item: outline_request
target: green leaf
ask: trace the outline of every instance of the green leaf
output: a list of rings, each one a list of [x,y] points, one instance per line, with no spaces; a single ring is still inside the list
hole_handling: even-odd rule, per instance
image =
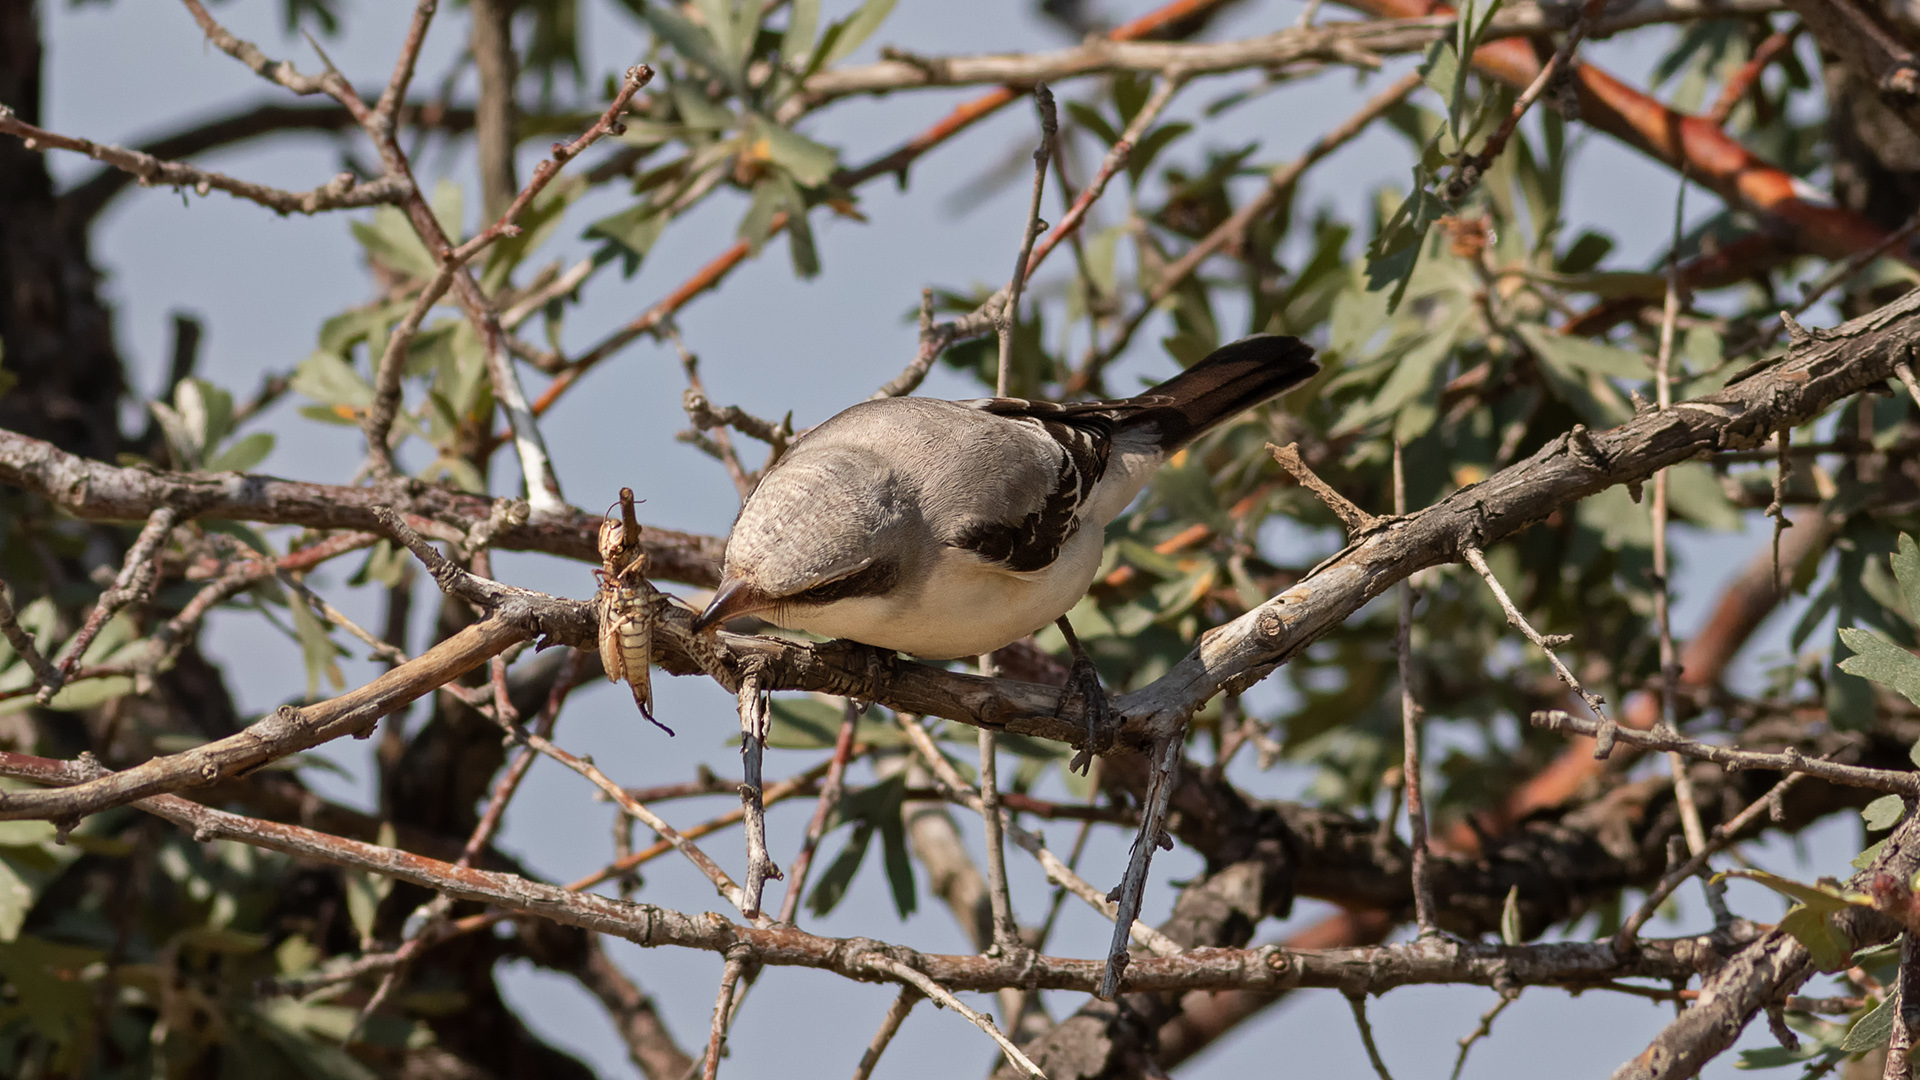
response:
[[[1119,141],[1120,134],[1094,106],[1078,101],[1069,101],[1065,107],[1069,114],[1074,120],[1101,139],[1109,147]]]
[[[883,864],[890,887],[890,892],[899,917],[904,920],[914,913],[917,907],[917,889],[900,811],[896,805],[893,815],[879,826],[882,839]]]
[[[374,387],[349,364],[337,355],[317,350],[298,365],[290,384],[292,389],[322,405],[341,406],[351,409],[363,409],[371,405],[375,396]]]
[[[1850,940],[1832,921],[1831,913],[1823,912],[1810,905],[1798,905],[1791,910],[1780,920],[1779,929],[1791,935],[1807,949],[1816,967],[1822,972],[1831,973],[1846,969],[1852,963],[1852,946]]]
[[[36,894],[32,886],[14,868],[10,859],[0,856],[0,943],[12,942],[17,938],[34,903]]]
[[[56,830],[51,822],[35,820],[15,820],[0,822],[0,847],[36,847],[55,838]]]
[[[1884,831],[1896,825],[1905,814],[1905,803],[1901,796],[1894,794],[1888,794],[1875,799],[1862,809],[1861,814],[1869,831]]]
[[[821,42],[822,52],[815,62],[815,67],[829,67],[852,53],[874,33],[895,7],[895,0],[867,0],[851,16],[832,25]]]
[[[710,74],[728,83],[735,93],[745,95],[746,89],[741,80],[739,71],[733,69],[722,54],[714,38],[679,12],[672,3],[654,2],[640,8],[639,13],[658,37],[666,42],[683,58],[703,68]]]
[[[846,844],[831,865],[823,872],[808,899],[809,909],[817,918],[829,914],[844,896],[864,857],[875,829],[871,823],[861,822],[853,831]]]
[[[843,716],[841,709],[812,697],[773,696],[770,700],[770,720],[766,741],[768,748],[785,749],[817,749],[834,746]]]
[[[1920,625],[1920,547],[1910,535],[1902,533],[1898,539],[1898,548],[1890,557],[1891,566],[1900,587],[1908,621]]]
[[[1519,896],[1517,884],[1510,888],[1503,905],[1500,925],[1500,929],[1503,942],[1511,947],[1523,944],[1522,922],[1518,904]]]
[[[1903,695],[1920,706],[1920,659],[1878,632],[1850,627],[1844,627],[1837,630],[1841,639],[1854,655],[1841,660],[1838,665],[1840,670],[1878,683]]]
[[[148,402],[149,408],[159,425],[174,460],[183,470],[192,471],[199,469],[202,455],[202,449],[191,425],[174,407],[158,401]]]
[[[1751,869],[1733,869],[1716,874],[1715,881],[1731,877],[1754,881],[1802,903],[1812,909],[1828,913],[1838,912],[1850,906],[1872,906],[1863,894],[1842,891],[1836,888],[1818,884],[1810,885],[1763,870]]]
[[[1883,838],[1867,848],[1850,860],[1850,865],[1857,870],[1866,870],[1880,854],[1887,841]]]
[[[276,442],[275,434],[267,432],[257,432],[239,439],[221,451],[206,463],[205,470],[215,472],[247,472],[262,462],[272,451]]]
[[[70,682],[56,693],[47,707],[54,711],[70,712],[90,709],[132,692],[135,680],[125,676],[109,676]],[[0,716],[35,706],[35,698],[27,696],[0,701]]]
[[[1862,1053],[1878,1049],[1889,1042],[1897,1012],[1892,994],[1888,994],[1870,1010],[1856,1020],[1848,1030],[1840,1045],[1842,1051],[1848,1053]]]
[[[1458,59],[1452,43],[1440,41],[1430,47],[1419,69],[1421,75],[1427,86],[1437,94],[1451,111],[1456,93]]]
[[[405,213],[394,207],[383,206],[376,209],[371,222],[351,222],[351,229],[371,261],[417,280],[429,280],[438,273],[437,263],[415,233]]]
[[[832,175],[838,163],[837,152],[832,148],[762,118],[755,118],[755,152],[786,171],[799,183],[808,187],[816,187],[826,182]]]
[[[667,215],[648,202],[641,202],[626,210],[591,223],[585,231],[584,239],[601,239],[609,242],[625,257],[624,274],[631,276],[660,237],[667,223]]]
[[[787,66],[797,71],[805,69],[814,45],[820,13],[820,0],[792,0],[788,22],[782,37],[781,58]]]
[[[55,943],[24,933],[0,950],[0,973],[17,993],[14,1005],[47,1040],[57,1043],[72,1042],[93,1024],[96,985],[78,974],[106,957],[102,950]]]
[[[313,612],[304,596],[289,596],[289,607],[300,646],[307,675],[307,696],[310,700],[318,696],[320,681],[324,674],[337,690],[344,687],[344,679],[337,663],[339,648],[330,636],[329,624],[323,621]]]
[[[775,174],[773,178],[783,191],[786,203],[789,251],[795,274],[802,279],[810,279],[818,275],[821,267],[810,226],[805,199],[798,187],[789,178]]]
[[[1540,324],[1522,324],[1518,329],[1531,348],[1551,361],[1569,368],[1603,376],[1643,381],[1649,377],[1652,369],[1642,354],[1581,337],[1558,333]]]

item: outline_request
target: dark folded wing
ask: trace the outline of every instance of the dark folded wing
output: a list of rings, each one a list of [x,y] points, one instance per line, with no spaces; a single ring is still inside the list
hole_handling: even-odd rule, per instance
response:
[[[1106,470],[1116,418],[1111,408],[1005,399],[989,399],[959,403],[1006,419],[1023,427],[1026,438],[1014,444],[1030,446],[1042,460],[1040,468],[1026,471],[1042,488],[1032,492],[1009,492],[1013,512],[1003,516],[967,520],[945,542],[1019,573],[1048,568],[1081,526],[1081,510]]]

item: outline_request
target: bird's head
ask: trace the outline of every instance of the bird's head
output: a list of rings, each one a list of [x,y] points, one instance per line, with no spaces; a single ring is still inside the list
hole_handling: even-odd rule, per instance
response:
[[[905,519],[891,469],[875,456],[847,447],[822,447],[812,453],[798,447],[765,477],[745,503],[729,535],[719,591],[695,624],[696,631],[755,613],[779,624],[784,610],[819,606],[850,597],[882,593],[894,586],[911,545],[904,542]]]

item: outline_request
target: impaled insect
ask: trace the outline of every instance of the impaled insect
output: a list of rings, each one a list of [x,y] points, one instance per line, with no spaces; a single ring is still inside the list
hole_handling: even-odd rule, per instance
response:
[[[598,642],[604,667],[610,681],[626,681],[642,715],[671,736],[674,732],[654,717],[650,675],[653,631],[653,590],[645,579],[646,555],[641,546],[633,492],[629,487],[620,489],[620,517],[609,514],[599,530],[598,543],[604,567],[595,571],[601,585],[596,599],[600,624]]]

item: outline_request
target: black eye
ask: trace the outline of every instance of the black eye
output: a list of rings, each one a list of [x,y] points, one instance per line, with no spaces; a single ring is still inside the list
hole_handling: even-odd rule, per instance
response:
[[[882,594],[892,589],[898,581],[898,565],[891,561],[877,561],[865,568],[841,578],[826,582],[785,598],[785,602],[794,604],[821,605],[845,599]]]

